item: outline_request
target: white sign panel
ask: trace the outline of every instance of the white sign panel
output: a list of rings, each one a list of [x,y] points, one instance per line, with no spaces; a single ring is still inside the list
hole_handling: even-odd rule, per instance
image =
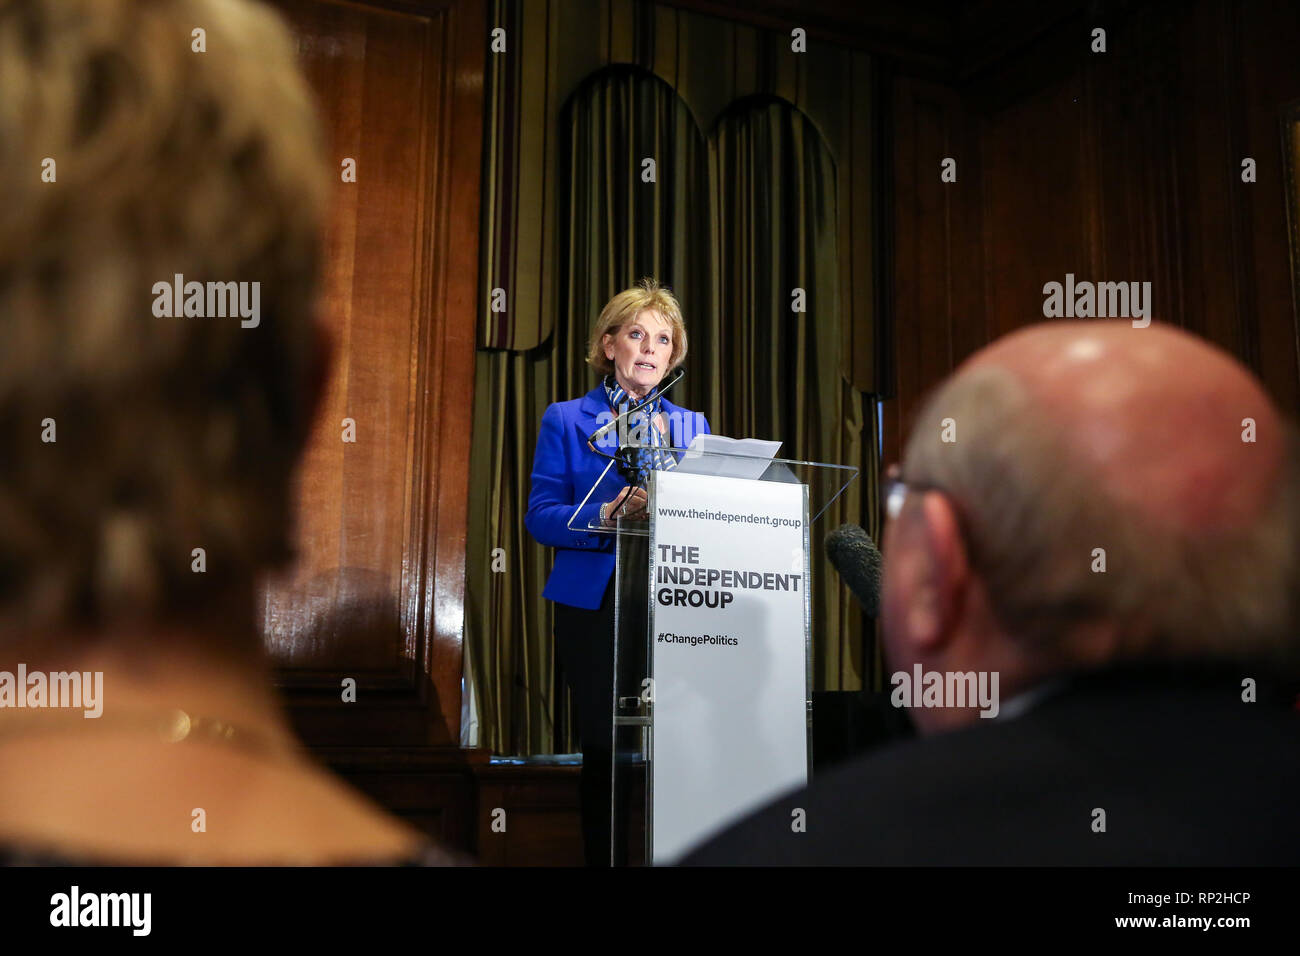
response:
[[[807,783],[807,625],[809,609],[805,485],[657,471],[650,562],[653,699],[653,862],[670,863],[730,823],[782,793]]]

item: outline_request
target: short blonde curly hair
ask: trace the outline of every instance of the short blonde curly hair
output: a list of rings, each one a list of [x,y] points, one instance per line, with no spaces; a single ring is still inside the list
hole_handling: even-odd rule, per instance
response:
[[[154,618],[201,606],[229,584],[251,582],[257,571],[289,557],[289,476],[308,433],[319,354],[312,319],[328,178],[312,96],[297,66],[291,34],[273,10],[242,0],[0,0],[0,180],[7,190],[0,226],[0,427],[7,444],[0,469],[0,616],[8,626],[54,628],[125,618]],[[158,317],[152,288],[178,274],[187,280],[260,283],[260,324],[246,329],[238,318]],[[206,550],[206,574],[192,573],[192,548]],[[192,30],[206,30],[206,53],[192,50]]]
[[[669,324],[673,331],[672,351],[666,372],[672,371],[686,358],[688,342],[680,305],[672,291],[659,285],[656,279],[647,277],[642,279],[638,284],[615,295],[603,308],[595,324],[588,344],[587,363],[604,377],[614,370],[603,349],[603,337],[607,334],[614,334],[624,325],[633,321],[643,310],[657,311]]]

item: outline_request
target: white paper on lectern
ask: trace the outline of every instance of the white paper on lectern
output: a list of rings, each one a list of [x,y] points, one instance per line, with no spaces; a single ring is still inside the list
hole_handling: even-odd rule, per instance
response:
[[[734,439],[724,436],[708,434],[696,434],[675,470],[681,473],[752,479],[760,478],[781,447],[782,442],[757,439]]]
[[[654,688],[652,765],[653,863],[671,863],[721,829],[784,792],[807,784],[807,601],[806,485],[682,474],[675,470],[656,473],[654,530],[651,545],[651,641]],[[733,599],[725,607],[685,606],[663,601],[663,588],[721,590],[721,584],[663,584],[662,571],[681,581],[678,571],[687,565],[706,571],[714,569],[797,581],[797,589],[729,587]]]

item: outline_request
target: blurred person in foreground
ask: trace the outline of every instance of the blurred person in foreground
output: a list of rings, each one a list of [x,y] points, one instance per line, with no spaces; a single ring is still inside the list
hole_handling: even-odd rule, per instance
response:
[[[278,700],[258,635],[255,579],[289,560],[290,473],[304,444],[324,373],[325,341],[312,319],[327,180],[312,103],[285,26],[271,10],[240,0],[0,0],[0,283],[0,732],[0,861],[15,863],[224,864],[436,863],[451,859],[303,755]],[[259,317],[159,315],[156,285],[183,280],[260,283]],[[53,707],[57,679],[63,695],[82,693],[85,708]],[[207,52],[191,52],[193,28],[207,30]],[[205,549],[206,572],[194,571],[195,548]]]
[[[921,736],[859,758],[749,817],[686,858],[687,864],[1038,864],[1203,865],[1294,864],[1300,855],[1300,717],[1281,688],[1294,679],[1300,581],[1300,480],[1295,427],[1283,419],[1257,380],[1225,352],[1171,326],[1095,322],[1041,323],[1007,336],[973,356],[931,397],[916,420],[901,470],[891,470],[882,603],[884,650],[892,674],[997,674],[998,707],[956,707],[956,695],[908,711]],[[791,832],[794,807],[806,812],[806,832]],[[944,442],[945,419],[952,419],[956,441]]]

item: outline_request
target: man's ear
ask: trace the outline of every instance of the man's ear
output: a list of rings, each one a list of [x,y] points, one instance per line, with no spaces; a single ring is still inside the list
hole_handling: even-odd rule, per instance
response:
[[[912,516],[909,569],[911,599],[905,611],[907,618],[906,634],[916,653],[928,655],[939,651],[951,638],[964,603],[969,576],[969,567],[957,515],[951,501],[939,492],[924,492],[918,510]]]

